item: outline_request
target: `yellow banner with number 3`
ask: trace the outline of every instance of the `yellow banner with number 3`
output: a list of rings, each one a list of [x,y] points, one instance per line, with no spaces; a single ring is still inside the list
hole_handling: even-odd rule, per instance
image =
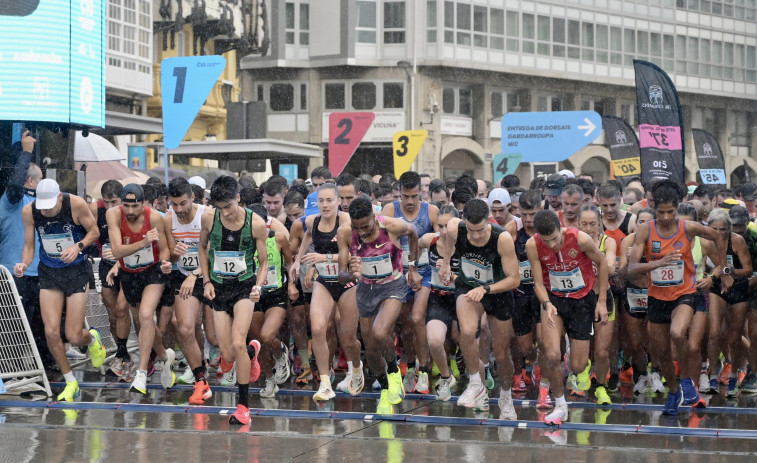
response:
[[[427,130],[412,130],[410,131],[401,131],[394,134],[393,139],[393,153],[395,178],[399,178],[404,173],[410,170],[428,134]]]

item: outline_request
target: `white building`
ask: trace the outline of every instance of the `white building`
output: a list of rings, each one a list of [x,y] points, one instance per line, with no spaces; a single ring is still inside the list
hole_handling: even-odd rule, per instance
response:
[[[500,117],[508,111],[548,111],[592,109],[604,115],[618,115],[636,126],[633,58],[645,59],[664,67],[676,84],[683,105],[687,143],[687,178],[693,181],[697,169],[690,128],[704,128],[717,136],[724,152],[729,176],[741,177],[744,158],[757,172],[757,105],[757,0],[552,0],[530,1],[504,0],[267,0],[272,45],[268,57],[243,58],[241,68],[246,72],[242,98],[268,102],[268,130],[271,137],[328,145],[327,115],[335,111],[376,111],[376,121],[348,166],[349,172],[392,172],[391,135],[399,130],[424,128],[430,133],[416,164],[419,171],[441,176],[470,172],[481,178],[492,178],[491,156],[500,152]],[[600,182],[608,177],[609,155],[601,138],[559,166],[594,174]],[[518,173],[524,181],[531,179],[531,166],[522,163]]]

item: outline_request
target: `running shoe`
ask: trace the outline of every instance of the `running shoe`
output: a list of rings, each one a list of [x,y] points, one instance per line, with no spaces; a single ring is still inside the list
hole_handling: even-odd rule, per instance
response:
[[[81,360],[87,358],[87,355],[82,352],[76,347],[72,345],[68,344],[68,346],[66,350],[66,355],[68,359],[77,360]]]
[[[682,388],[679,388],[677,392],[675,393],[669,391],[668,394],[665,405],[662,412],[664,416],[665,415],[674,416],[678,414],[678,410],[679,406],[683,403],[683,399]]]
[[[280,357],[275,360],[275,371],[274,378],[277,385],[285,382],[289,378],[291,371],[290,373],[289,351],[287,346],[283,343],[281,343],[282,351],[283,351]]]
[[[680,364],[677,362],[679,361],[674,360],[675,374],[676,377],[679,378],[681,369],[680,368]]]
[[[595,412],[595,424],[603,424],[601,425],[607,424],[607,420],[608,416],[612,413],[612,409],[597,409]]]
[[[107,355],[106,350],[102,342],[99,330],[93,328],[88,331],[95,340],[95,342],[89,345],[88,348],[91,360],[92,366],[95,368],[100,368],[103,364]]]
[[[265,387],[261,389],[259,395],[265,398],[270,398],[275,397],[275,395],[279,390],[279,388],[275,381],[275,377],[267,377],[265,381]]]
[[[753,373],[749,373],[745,378],[741,385],[741,391],[745,393],[757,393],[757,374]]]
[[[710,378],[709,381],[709,387],[708,394],[719,394],[720,392],[720,387],[719,383],[718,378]]]
[[[488,393],[486,391],[483,395],[477,398],[472,408],[473,408],[474,412],[487,412],[490,408]]]
[[[245,425],[249,424],[250,420],[250,415],[249,408],[239,403],[236,410],[229,418],[229,424],[236,425]]]
[[[618,373],[610,373],[608,380],[606,384],[606,389],[609,391],[617,391],[620,380],[619,375]]]
[[[456,358],[452,357],[450,360],[450,370],[452,375],[458,380],[460,379],[460,373],[458,365]]]
[[[588,359],[586,368],[581,372],[576,375],[578,389],[582,391],[588,391],[591,386],[591,380],[590,376],[591,366],[591,361]]]
[[[326,383],[322,381],[319,386],[319,389],[314,393],[313,398],[314,402],[323,401],[327,401],[335,397],[335,392],[332,390],[331,385]],[[268,385],[268,383],[265,384]]]
[[[378,380],[379,379],[375,379],[371,387],[373,392],[374,391],[379,391],[382,389],[381,385]]]
[[[604,405],[609,405],[612,403],[610,398],[606,390],[605,386],[600,385],[595,388],[594,395],[597,401],[597,404]]]
[[[182,375],[178,377],[177,382],[179,384],[194,384],[195,382],[194,374],[191,367],[187,366],[187,367]]]
[[[117,357],[114,357],[110,363],[108,368],[106,372],[107,375],[112,376],[119,378],[123,375],[126,362],[125,360]]]
[[[746,377],[747,371],[744,369],[739,368],[737,374],[737,378],[738,380],[737,385],[740,387],[743,382],[744,378]]]
[[[729,380],[727,388],[727,397],[731,398],[739,396],[738,395],[737,378],[735,377],[730,377]]]
[[[481,382],[469,382],[468,386],[463,393],[458,398],[457,405],[465,407],[470,408],[475,406],[476,402],[482,395],[486,395],[486,389]]]
[[[659,372],[652,372],[649,377],[649,384],[651,393],[662,393],[666,390],[661,380]]]
[[[62,392],[58,395],[57,400],[60,402],[64,401],[68,402],[72,402],[80,396],[80,389],[77,381],[75,379],[74,381],[66,382],[66,386]]]
[[[170,348],[166,348],[166,356],[160,378],[162,387],[166,389],[171,387],[175,384],[176,380],[176,376],[172,368],[175,358],[175,352]]]
[[[570,374],[566,380],[566,387],[570,394],[580,397],[585,397],[586,392],[580,389],[577,383],[577,378],[575,374]]]
[[[490,391],[494,389],[495,385],[495,382],[493,376],[492,376],[490,367],[486,366],[485,369],[485,384],[486,388]]]
[[[303,370],[301,357],[297,353],[297,352],[290,348],[290,360],[292,364],[292,375],[298,376]],[[291,358],[293,355],[293,359]]]
[[[699,394],[694,384],[692,379],[687,377],[682,379],[679,384],[682,391],[683,399],[682,405],[693,405],[699,402],[700,398]]]
[[[352,373],[350,369],[348,367],[347,372],[345,378],[337,384],[336,389],[337,390],[341,392],[349,392],[349,384],[351,383],[352,379]]]
[[[359,375],[351,374],[351,380],[348,386],[348,391],[352,396],[356,396],[360,394],[364,389],[365,381],[363,370],[363,365],[361,360],[359,371]]]
[[[249,344],[247,349],[251,364],[250,369],[250,382],[253,383],[257,381],[260,375],[261,369],[258,358],[261,348],[260,342],[257,340],[251,340]]]
[[[144,370],[137,370],[133,381],[130,387],[131,392],[139,393],[143,395],[147,395],[146,384],[147,377]]]
[[[513,403],[512,397],[513,396],[509,395],[504,398],[500,396],[498,400],[498,404],[500,411],[499,419],[504,420],[517,420],[517,415]]]
[[[415,368],[411,367],[407,369],[407,370],[403,380],[403,387],[406,392],[411,393],[415,391],[416,381]]]
[[[310,367],[305,367],[302,371],[298,376],[296,379],[296,384],[301,385],[305,385],[309,384],[309,382],[313,380],[313,375],[312,371]]]
[[[416,379],[415,392],[423,394],[429,394],[429,374],[423,371],[419,371]],[[492,381],[493,383],[493,378]],[[488,380],[487,383],[488,385]]]
[[[561,425],[564,420],[567,420],[568,416],[568,407],[567,402],[563,404],[555,405],[554,410],[544,418],[544,422],[549,425]]]
[[[402,378],[399,372],[395,372],[387,375],[388,383],[388,397],[390,402],[394,405],[401,403],[405,396],[405,391]]]
[[[451,376],[447,378],[441,378],[437,384],[436,389],[436,400],[447,401],[452,397],[451,388],[455,386],[457,382],[454,377],[455,376]]]
[[[709,378],[706,372],[704,372],[704,371],[700,373],[699,378],[699,386],[698,391],[701,393],[707,393],[709,390]]]
[[[527,386],[531,386],[533,384],[531,375],[525,366],[521,371],[521,375],[524,381]]]
[[[388,389],[382,389],[376,412],[378,414],[383,414],[385,415],[394,413],[394,408],[392,404],[389,399],[389,393]]]
[[[212,397],[212,392],[208,384],[207,380],[203,379],[194,384],[194,390],[192,394],[189,399],[189,403],[193,405],[203,405],[205,401]]]
[[[527,387],[524,380],[522,376],[522,374],[517,374],[513,376],[512,383],[512,390],[516,392],[523,392],[527,390]]]
[[[722,368],[718,377],[718,380],[720,384],[727,385],[729,381],[731,370],[732,372],[732,364],[730,363],[725,363]]]
[[[637,395],[646,393],[647,389],[649,385],[650,378],[646,375],[640,375],[633,389],[634,394],[638,394]]]
[[[233,386],[236,384],[237,380],[236,368],[232,367],[228,372],[224,373],[221,379],[220,384],[223,386]]]
[[[339,355],[337,360],[336,369],[341,370],[343,371],[348,369],[348,361],[346,357],[345,353],[343,349],[340,349]]]
[[[632,366],[627,368],[622,368],[619,378],[620,379],[620,383],[624,385],[630,385],[634,384],[633,381],[633,370]]]
[[[545,386],[539,386],[539,394],[536,406],[538,410],[539,409],[550,409],[553,407],[553,403],[549,393],[549,388]]]
[[[209,350],[208,356],[209,362],[209,366],[217,369],[222,361],[222,357],[219,348],[211,346]]]

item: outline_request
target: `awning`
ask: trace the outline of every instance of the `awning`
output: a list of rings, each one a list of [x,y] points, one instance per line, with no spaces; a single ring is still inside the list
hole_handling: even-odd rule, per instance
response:
[[[163,132],[162,119],[113,111],[106,111],[105,124],[105,128],[93,128],[89,131],[102,135],[124,135],[147,134],[159,134]]]
[[[168,150],[168,154],[189,156],[197,158],[222,161],[235,160],[266,159],[317,158],[322,157],[322,148],[318,146],[302,143],[273,139],[240,139],[236,140],[199,141],[191,142],[184,142],[176,149]],[[128,146],[142,146],[162,150],[162,142],[129,143]]]

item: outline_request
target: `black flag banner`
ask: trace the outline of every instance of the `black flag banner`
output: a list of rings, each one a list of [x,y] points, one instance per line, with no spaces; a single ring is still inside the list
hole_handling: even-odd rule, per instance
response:
[[[639,141],[642,179],[643,183],[652,178],[667,178],[682,184],[684,183],[684,151],[682,111],[677,91],[669,76],[658,66],[642,60],[634,60],[639,130]]]
[[[727,182],[725,171],[725,164],[723,155],[717,139],[707,131],[699,129],[692,129],[693,136],[700,173],[701,178],[703,183],[725,187]]]
[[[605,140],[610,153],[614,175],[625,187],[631,178],[636,177],[641,177],[641,167],[639,149],[639,144],[635,132],[624,119],[613,116],[603,116],[603,127],[605,131]]]

